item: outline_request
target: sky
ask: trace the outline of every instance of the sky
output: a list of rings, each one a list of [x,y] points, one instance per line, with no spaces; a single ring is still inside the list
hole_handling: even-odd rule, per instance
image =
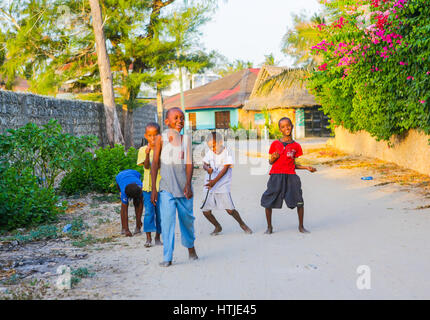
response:
[[[310,17],[314,13],[320,11],[321,7],[317,0],[219,0],[219,8],[211,20],[201,29],[202,33],[202,44],[208,51],[215,50],[227,57],[230,62],[237,59],[253,62],[255,67],[259,65],[265,60],[264,55],[273,53],[276,61],[281,62],[277,65],[291,66],[292,60],[284,55],[281,51],[281,41],[288,28],[293,26],[292,13],[306,12]]]

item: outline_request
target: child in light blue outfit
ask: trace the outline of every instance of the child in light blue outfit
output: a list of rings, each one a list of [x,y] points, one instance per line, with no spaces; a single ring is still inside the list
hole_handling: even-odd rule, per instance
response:
[[[151,200],[155,206],[159,202],[161,217],[161,224],[163,243],[163,261],[159,265],[167,267],[172,265],[175,237],[176,212],[178,212],[178,216],[181,234],[181,239],[182,245],[188,249],[190,260],[198,259],[194,246],[195,237],[194,232],[193,195],[191,184],[193,170],[191,144],[189,137],[180,135],[180,133],[184,125],[184,114],[180,108],[172,108],[167,111],[165,123],[169,129],[156,139],[153,162],[151,168],[152,187]],[[157,170],[160,169],[161,181],[160,179],[159,193],[155,187]]]

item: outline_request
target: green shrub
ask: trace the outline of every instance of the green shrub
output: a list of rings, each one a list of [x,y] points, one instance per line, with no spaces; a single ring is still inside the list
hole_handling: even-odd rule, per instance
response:
[[[268,130],[270,140],[271,139],[278,139],[282,137],[282,135],[281,131],[280,131],[277,123],[273,123],[270,118],[269,112],[267,110],[263,110],[263,114],[265,118],[265,126]]]
[[[133,169],[143,173],[143,167],[136,164],[138,150],[131,148],[126,152],[123,145],[116,145],[112,148],[108,147],[97,149],[94,154],[88,153],[84,156],[82,162],[76,164],[73,170],[64,177],[60,184],[61,191],[69,195],[71,194],[91,191],[105,193],[116,193],[117,191],[115,180],[116,175],[122,170]]]
[[[30,226],[55,220],[57,214],[64,212],[67,203],[58,204],[59,200],[52,187],[46,188],[41,188],[36,177],[32,173],[31,168],[24,168],[19,172],[17,168],[10,167],[4,168],[0,170],[0,229],[11,230],[17,228]]]
[[[332,120],[332,128],[339,125],[353,132],[365,130],[378,140],[389,141],[393,135],[401,135],[413,128],[430,135],[430,7],[427,0],[402,1],[392,0],[377,1],[373,0],[363,0],[355,7],[342,0],[325,1],[332,22],[326,25],[320,24],[318,28],[319,43],[312,46],[313,52],[321,62],[320,66],[311,73],[307,86],[322,106],[324,111]],[[368,25],[364,25],[369,18]]]
[[[59,198],[54,191],[54,182],[61,172],[68,172],[82,163],[82,158],[86,150],[96,145],[97,138],[93,136],[76,137],[62,132],[62,128],[54,119],[47,124],[40,127],[31,122],[21,128],[7,130],[5,134],[0,134],[0,229],[10,230],[21,227],[27,227],[54,220],[58,213],[64,212],[66,203],[59,204]]]
[[[10,237],[2,238],[9,241],[13,241],[13,240],[17,241],[22,244],[24,243],[43,240],[53,239],[57,239],[59,236],[58,230],[56,226],[54,225],[42,225],[44,226],[40,226],[26,234],[22,234],[18,232],[18,233]]]
[[[37,176],[42,187],[49,188],[54,186],[55,180],[60,173],[69,171],[77,165],[81,163],[81,157],[87,149],[95,147],[98,139],[94,136],[87,136],[77,137],[62,132],[62,128],[56,120],[50,120],[47,124],[40,127],[33,123],[29,123],[18,129],[10,129],[4,134],[0,135],[0,161],[5,163],[9,166],[16,168],[19,175],[25,169],[31,169],[32,176]]]

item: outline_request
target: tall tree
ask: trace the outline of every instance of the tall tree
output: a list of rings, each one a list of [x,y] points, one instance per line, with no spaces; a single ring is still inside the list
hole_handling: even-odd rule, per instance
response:
[[[97,57],[100,75],[101,87],[103,95],[103,103],[105,111],[108,142],[112,147],[116,144],[123,144],[124,140],[121,131],[116,110],[112,77],[109,59],[106,48],[106,42],[103,29],[102,16],[99,1],[97,0],[89,0],[91,8],[92,21],[96,43]]]
[[[212,59],[213,53],[208,55],[201,50],[196,49],[197,46],[196,41],[200,35],[199,28],[209,20],[208,14],[214,9],[208,4],[204,5],[186,6],[184,8],[173,13],[173,16],[169,18],[168,33],[175,40],[176,46],[176,54],[172,65],[178,70],[180,87],[181,107],[184,112],[185,110],[185,104],[183,80],[183,70],[193,74],[200,72],[205,69],[213,66]]]
[[[235,72],[253,67],[253,63],[249,61],[239,60],[241,59],[237,59],[232,62],[228,62],[224,64],[222,64],[215,69],[215,72],[221,76],[224,77]]]
[[[264,60],[263,65],[267,65],[274,66],[278,64],[278,62],[276,61],[274,56],[273,53],[269,53],[271,54],[265,55],[265,62]]]
[[[321,62],[321,58],[312,54],[311,47],[319,42],[321,35],[321,27],[326,24],[326,18],[322,15],[314,14],[310,19],[303,13],[298,15],[294,14],[292,15],[294,23],[293,27],[287,30],[286,34],[283,37],[282,43],[283,51],[286,55],[293,57],[295,59],[294,63],[296,66],[307,67],[313,67]]]

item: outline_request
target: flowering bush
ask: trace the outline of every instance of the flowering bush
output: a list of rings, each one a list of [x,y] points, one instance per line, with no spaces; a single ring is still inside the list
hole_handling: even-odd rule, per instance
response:
[[[414,127],[430,134],[430,8],[426,0],[335,0],[323,2],[336,15],[331,24],[314,26],[320,30],[321,42],[312,47],[314,54],[323,55],[324,61],[312,74],[309,81],[309,86],[314,94],[318,97],[326,114],[330,116],[333,125],[341,125],[352,131],[365,130],[378,139],[388,140],[393,134],[401,134]]]

